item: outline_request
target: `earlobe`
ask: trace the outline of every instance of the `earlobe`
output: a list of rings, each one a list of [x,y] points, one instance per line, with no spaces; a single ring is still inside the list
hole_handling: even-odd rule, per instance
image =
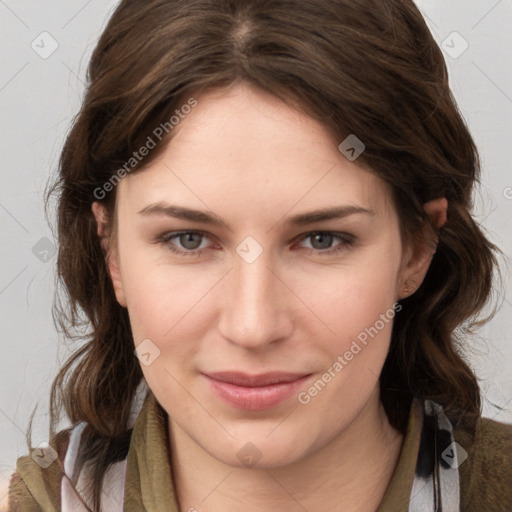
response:
[[[420,240],[416,242],[409,254],[408,260],[403,267],[400,290],[399,299],[405,298],[413,294],[419,287],[423,281],[436,251],[438,242],[437,234],[433,230],[431,225],[426,225]],[[447,211],[448,203],[446,198],[442,197],[437,199],[432,200],[424,204],[424,209],[433,225],[439,230],[447,221]]]
[[[108,215],[105,206],[98,202],[94,202],[91,208],[95,218],[97,226],[97,234],[100,239],[100,243],[104,253],[107,266],[113,286],[116,297],[118,302],[121,306],[126,307],[126,302],[119,265],[117,249],[112,246],[109,234],[108,233]]]

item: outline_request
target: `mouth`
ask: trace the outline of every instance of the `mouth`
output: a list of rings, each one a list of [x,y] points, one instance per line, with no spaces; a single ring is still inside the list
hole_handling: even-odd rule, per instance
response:
[[[296,394],[312,374],[280,372],[274,372],[256,375],[247,374],[240,372],[217,372],[206,374],[202,374],[207,380],[214,394],[228,404],[240,409],[255,411],[269,409],[277,406]]]

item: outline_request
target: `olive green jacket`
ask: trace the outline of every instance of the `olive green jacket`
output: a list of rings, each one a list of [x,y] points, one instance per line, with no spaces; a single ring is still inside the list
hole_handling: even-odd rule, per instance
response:
[[[134,425],[128,452],[124,488],[124,512],[179,512],[171,473],[167,419],[166,413],[150,391]],[[475,435],[460,427],[454,429],[454,438],[469,455],[462,463],[459,468],[461,512],[512,512],[512,426],[487,419],[478,419]],[[67,441],[57,445],[58,458],[45,470],[29,455],[20,457],[17,462],[17,471],[12,475],[9,490],[9,512],[30,511],[58,512],[61,505],[61,483],[64,468],[63,463],[67,447]],[[420,430],[418,426],[418,413],[413,402],[406,432],[398,461],[390,482],[377,512],[407,512],[414,478],[420,440]]]

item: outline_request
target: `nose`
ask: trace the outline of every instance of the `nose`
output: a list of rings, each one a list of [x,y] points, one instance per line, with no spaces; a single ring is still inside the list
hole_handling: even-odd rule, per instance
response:
[[[285,339],[290,336],[293,330],[292,307],[292,299],[289,292],[278,276],[278,272],[273,268],[264,251],[254,262],[248,263],[242,258],[235,254],[234,265],[224,285],[225,300],[222,301],[222,308],[219,326],[220,334],[231,343],[247,349],[255,350],[263,348],[274,342]]]

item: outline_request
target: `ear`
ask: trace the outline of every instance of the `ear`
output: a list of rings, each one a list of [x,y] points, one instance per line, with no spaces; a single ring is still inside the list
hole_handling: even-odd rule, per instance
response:
[[[438,241],[437,236],[430,224],[426,224],[422,233],[418,240],[414,242],[412,247],[407,248],[406,254],[403,260],[398,298],[403,299],[413,294],[420,286],[427,272],[436,250]],[[443,197],[426,202],[423,206],[433,226],[439,229],[444,225],[447,219],[447,210],[448,204],[447,199]]]
[[[121,306],[126,307],[126,302],[119,265],[118,251],[115,243],[112,243],[108,222],[108,213],[104,205],[98,202],[94,202],[91,208],[96,221],[97,229],[97,234],[100,239],[100,243],[105,256],[106,262],[117,300]]]

